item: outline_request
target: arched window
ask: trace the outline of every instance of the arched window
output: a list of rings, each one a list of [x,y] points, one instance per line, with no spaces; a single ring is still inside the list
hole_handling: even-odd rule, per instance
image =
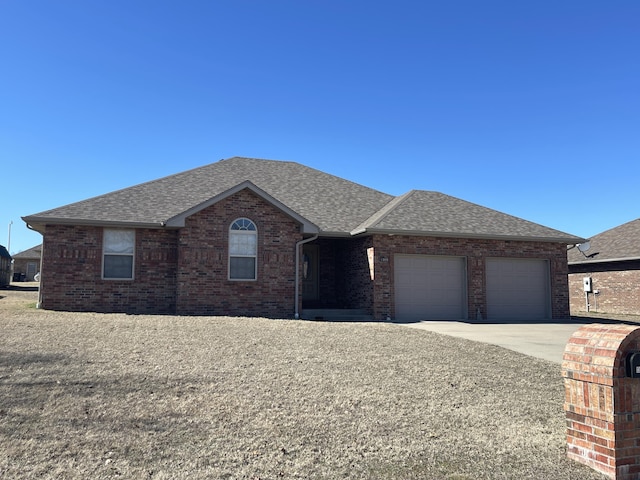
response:
[[[229,234],[229,280],[257,280],[257,229],[255,224],[250,220],[246,218],[240,218],[231,223]]]

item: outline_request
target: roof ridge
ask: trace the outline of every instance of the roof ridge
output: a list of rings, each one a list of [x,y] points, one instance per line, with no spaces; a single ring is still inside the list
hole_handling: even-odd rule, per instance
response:
[[[84,204],[98,199],[116,194],[128,190],[158,183],[168,179],[185,175],[190,174],[198,170],[206,168],[219,163],[237,159],[243,159],[261,161],[272,161],[276,162],[278,160],[269,160],[257,159],[246,157],[241,157],[235,156],[233,157],[225,158],[186,170],[181,171],[158,178],[141,182],[136,184],[124,187],[111,191],[74,202],[58,207],[40,212],[38,215],[47,213],[61,208]],[[26,217],[31,217],[34,215],[30,215]]]
[[[175,217],[247,180],[318,227],[321,231],[348,235],[351,229],[395,197],[389,194],[363,184],[293,161],[258,159],[246,157],[233,157],[109,192],[22,218],[27,223],[40,231],[46,223],[72,224],[77,221],[83,224],[132,226],[149,228],[158,227]]]
[[[42,248],[42,243],[39,244],[24,250],[22,250],[15,254],[14,257],[18,257],[33,253],[40,252]]]
[[[40,212],[38,215],[47,213],[56,210],[60,208],[84,204],[104,197],[113,195],[131,189],[160,182],[169,178],[176,177],[202,169],[221,162],[222,161],[229,160],[233,158],[241,158],[239,157],[233,157],[228,159],[222,159],[216,162],[213,162],[186,170],[167,175],[159,178],[142,182],[105,193],[67,204],[61,207],[58,207]],[[22,219],[29,217],[34,215],[30,215]]]
[[[519,216],[504,212],[500,210],[458,197],[444,193],[436,191],[432,191],[420,190],[424,192],[428,192],[436,194],[456,200],[470,205],[514,219],[519,221],[529,223],[527,224],[543,227],[549,230],[551,230],[567,235],[571,235],[566,232],[539,223]]]
[[[547,241],[560,241],[570,243],[579,238],[553,228],[450,195],[430,190],[411,190],[411,191],[387,204],[351,234],[358,234],[366,232],[372,234],[413,234],[439,236],[491,238],[540,239]]]
[[[592,239],[611,232],[614,230],[616,230],[634,223],[640,221],[640,218],[638,218],[613,227],[596,234],[591,237]]]

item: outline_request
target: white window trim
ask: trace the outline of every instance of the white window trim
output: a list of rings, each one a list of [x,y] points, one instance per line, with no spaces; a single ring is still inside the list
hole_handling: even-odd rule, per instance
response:
[[[135,264],[136,242],[136,234],[135,230],[131,229],[114,229],[105,228],[103,231],[102,263],[101,268],[101,276],[102,280],[111,281],[133,281],[135,278]],[[133,251],[131,254],[123,253],[114,254],[105,252],[105,237],[108,231],[115,231],[113,230],[122,231],[128,231],[133,232]],[[131,256],[132,258],[131,277],[106,277],[104,267],[105,269],[105,257],[109,255],[118,256]]]
[[[235,282],[253,282],[257,281],[258,277],[258,229],[255,222],[246,217],[239,217],[230,223],[228,233],[228,280]],[[256,237],[256,251],[254,255],[231,255],[231,234],[238,235],[236,234],[247,235],[252,235]],[[231,278],[231,258],[254,258],[254,274],[253,278]],[[252,223],[255,229],[256,230],[232,230],[233,225],[240,220],[246,220]]]

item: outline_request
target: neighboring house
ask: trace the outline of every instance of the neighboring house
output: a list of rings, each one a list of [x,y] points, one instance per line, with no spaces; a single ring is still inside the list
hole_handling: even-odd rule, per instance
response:
[[[568,251],[568,256],[571,312],[576,313],[589,311],[607,313],[640,315],[640,218],[601,233],[590,239],[589,248],[582,252],[577,248],[573,248]]]
[[[18,279],[22,281],[34,281],[34,277],[40,270],[40,266],[42,245],[38,245],[16,254],[13,256],[14,262],[13,273],[14,271],[14,280]]]
[[[12,258],[5,246],[0,245],[0,287],[3,287],[9,285],[11,281],[11,268]]]
[[[561,319],[569,316],[566,248],[584,239],[436,192],[414,190],[396,197],[296,163],[236,157],[23,218],[28,225],[44,235],[40,291],[40,307],[56,310],[203,315],[327,318],[329,309],[356,309],[376,320],[469,319]]]

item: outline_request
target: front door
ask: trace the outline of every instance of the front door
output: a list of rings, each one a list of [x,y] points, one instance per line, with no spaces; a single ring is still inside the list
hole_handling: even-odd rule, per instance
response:
[[[319,300],[318,250],[318,245],[303,245],[302,266],[302,300],[306,302],[313,302]]]
[[[27,281],[33,281],[34,277],[37,272],[37,264],[34,262],[28,262],[27,265],[26,273],[26,277]]]

